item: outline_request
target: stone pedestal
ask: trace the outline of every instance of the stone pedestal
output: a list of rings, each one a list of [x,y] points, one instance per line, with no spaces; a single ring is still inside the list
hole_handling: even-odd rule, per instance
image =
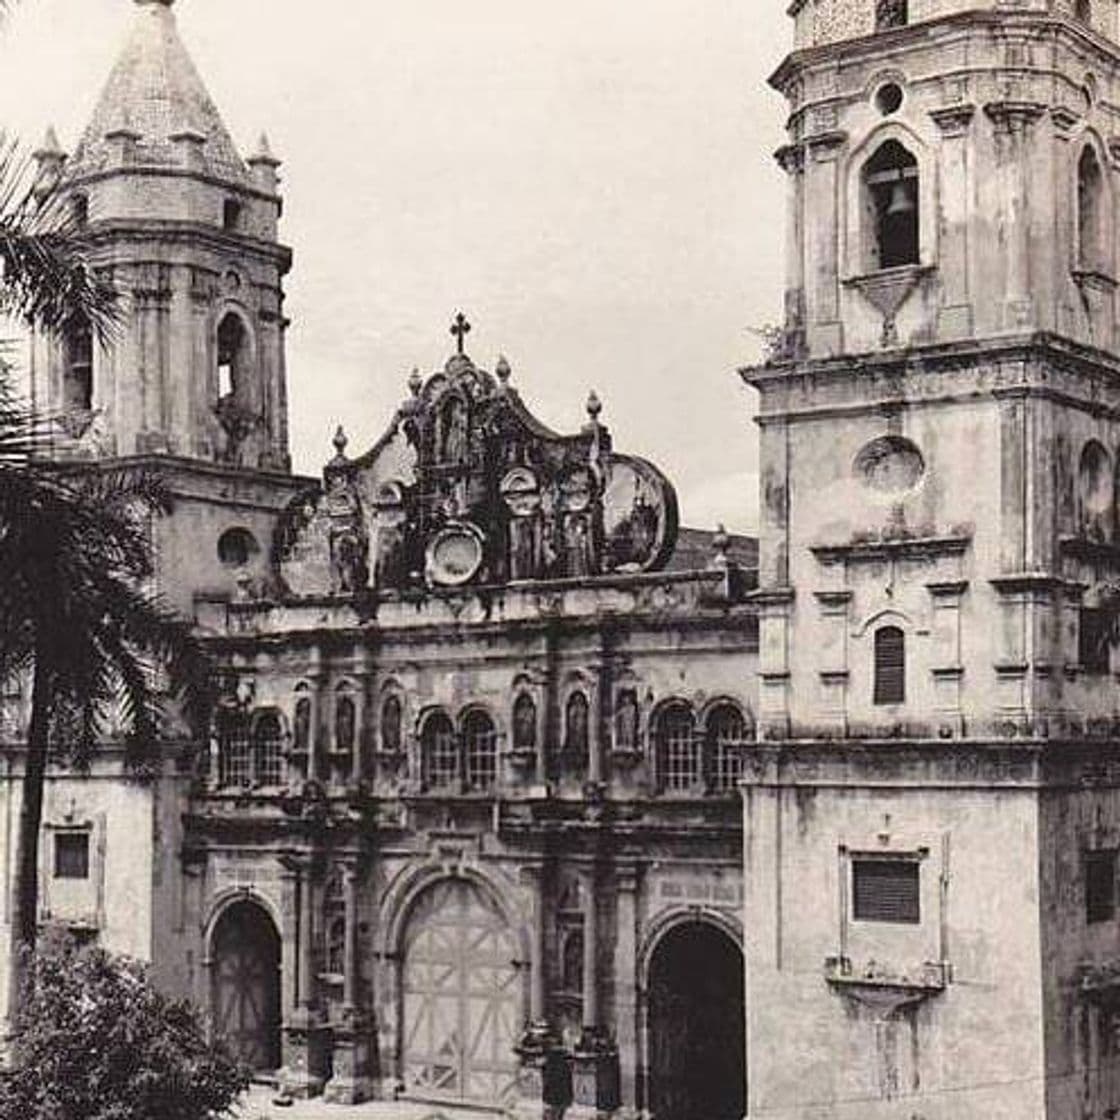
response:
[[[331,1029],[333,1075],[324,1090],[324,1099],[330,1103],[356,1104],[377,1098],[378,1072],[376,1057],[376,1032],[372,1018],[360,1012],[353,1012]]]
[[[572,1104],[565,1114],[565,1120],[604,1120],[615,1117],[620,1106],[620,1078],[619,1057],[617,1047],[605,1032],[597,1028],[585,1028],[582,1036],[570,1059],[572,1092]]]
[[[295,1011],[283,1031],[283,1067],[279,1073],[280,1093],[296,1099],[307,1099],[322,1094],[326,1079],[330,1042],[330,1028],[323,1023],[316,1011],[302,1008]]]
[[[517,1048],[520,1064],[517,1080],[518,1096],[512,1112],[521,1120],[560,1120],[569,1099],[564,1059],[551,1028],[545,1023],[531,1023]]]

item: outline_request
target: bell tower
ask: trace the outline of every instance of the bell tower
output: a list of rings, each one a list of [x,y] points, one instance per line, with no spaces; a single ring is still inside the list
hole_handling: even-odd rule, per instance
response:
[[[289,471],[284,354],[283,279],[291,264],[291,252],[278,242],[278,162],[264,137],[247,160],[239,154],[178,35],[172,0],[137,0],[133,28],[74,154],[66,159],[52,131],[36,156],[42,183],[59,183],[72,220],[87,227],[97,266],[123,291],[125,314],[119,336],[107,349],[95,345],[86,324],[75,324],[64,342],[36,341],[31,382],[37,407],[59,418],[67,436],[58,454],[93,459],[156,454],[274,472]]]
[[[1120,1066],[1110,1039],[1120,1001],[1116,851],[1120,850],[1120,661],[1114,648],[1120,615],[1118,228],[1120,157],[1113,104],[1120,85],[1120,48],[1115,0],[794,0],[794,48],[771,79],[789,103],[788,142],[777,154],[788,181],[784,328],[766,363],[743,373],[761,395],[760,746],[746,782],[751,1113],[851,1117],[1082,1117],[1120,1108]],[[799,1038],[835,1059],[827,1070],[802,1061]]]

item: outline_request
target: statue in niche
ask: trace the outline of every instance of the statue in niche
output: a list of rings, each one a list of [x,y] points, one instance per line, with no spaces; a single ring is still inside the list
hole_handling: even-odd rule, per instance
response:
[[[534,750],[536,746],[537,732],[537,717],[536,706],[531,697],[523,695],[518,698],[514,708],[513,731],[513,745],[516,750]]]
[[[401,588],[406,584],[408,573],[407,544],[408,530],[404,487],[399,482],[390,482],[381,486],[376,497],[374,560],[374,584],[378,589]]]
[[[443,408],[442,415],[442,461],[447,464],[463,464],[467,459],[469,439],[467,410],[464,402],[457,397],[451,397]]]
[[[656,542],[658,529],[658,517],[656,509],[647,503],[645,495],[639,491],[637,495],[631,516],[632,534],[632,547],[633,559],[640,563],[644,562],[651,556]]]
[[[615,723],[615,745],[618,750],[636,750],[638,746],[638,734],[639,714],[636,694],[631,689],[619,693],[616,704]]]
[[[583,693],[578,691],[572,693],[567,702],[565,721],[565,750],[574,761],[582,764],[587,760],[589,739],[588,730],[588,702]]]
[[[541,498],[536,479],[532,472],[524,468],[514,468],[502,481],[501,492],[510,516],[508,528],[508,578],[515,580],[533,578],[538,575],[540,563],[538,545]]]
[[[381,718],[381,746],[383,752],[395,754],[400,752],[402,739],[402,716],[400,700],[395,696],[388,696],[383,704]]]
[[[335,747],[338,752],[349,753],[353,751],[355,736],[355,708],[353,700],[346,696],[342,696],[337,700],[335,715]]]
[[[564,560],[565,574],[573,578],[589,576],[593,571],[592,543],[589,522],[586,514],[582,513],[569,514],[565,519],[564,536]]]
[[[309,699],[304,698],[298,701],[295,709],[294,730],[294,747],[297,752],[304,753],[308,751],[310,740],[310,728],[311,706]]]
[[[344,594],[356,592],[366,585],[368,577],[364,546],[352,531],[343,531],[332,536],[331,547],[335,590]]]

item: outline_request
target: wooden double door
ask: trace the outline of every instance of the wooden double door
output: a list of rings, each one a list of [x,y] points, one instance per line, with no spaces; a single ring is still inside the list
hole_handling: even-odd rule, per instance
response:
[[[237,1057],[255,1072],[272,1072],[281,1065],[281,942],[273,921],[260,905],[250,901],[241,901],[228,908],[220,917],[213,933],[211,945],[212,965],[211,1007],[214,1030],[226,1039]]]
[[[429,889],[420,897],[407,922],[402,958],[401,1059],[408,1094],[497,1104],[507,1100],[514,1087],[517,1065],[514,1050],[521,1022],[521,989],[516,938],[492,899],[469,880],[445,880]]]

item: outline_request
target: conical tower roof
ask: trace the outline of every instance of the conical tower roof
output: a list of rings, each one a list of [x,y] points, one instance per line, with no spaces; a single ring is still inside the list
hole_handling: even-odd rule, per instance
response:
[[[188,135],[202,142],[196,171],[238,184],[251,185],[252,178],[179,36],[171,0],[136,0],[137,10],[129,38],[112,71],[89,124],[67,169],[70,177],[94,173],[119,164],[119,145],[106,138],[126,131],[136,137],[135,150],[129,164],[144,166],[182,166],[174,137]]]

